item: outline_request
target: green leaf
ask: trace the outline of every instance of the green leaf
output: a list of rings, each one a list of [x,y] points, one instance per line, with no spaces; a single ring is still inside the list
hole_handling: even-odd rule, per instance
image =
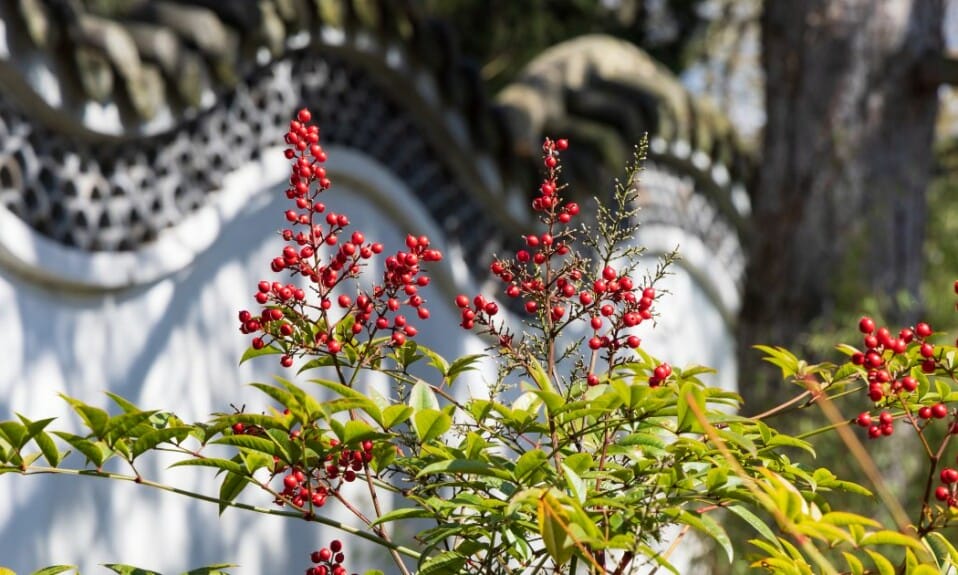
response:
[[[419,507],[408,507],[404,508],[395,509],[384,514],[372,523],[373,526],[393,521],[415,518],[430,518],[435,515],[425,508]]]
[[[567,486],[574,498],[578,500],[581,503],[585,503],[588,493],[588,489],[586,484],[579,475],[574,472],[571,468],[564,464],[561,465]]]
[[[540,449],[533,449],[521,455],[515,463],[514,473],[517,480],[524,483],[537,483],[540,476],[538,471],[546,469],[548,458],[547,454]]]
[[[110,445],[118,439],[125,438],[128,432],[134,428],[150,419],[157,411],[144,411],[124,413],[120,415],[110,418],[103,429],[103,436]]]
[[[808,452],[814,457],[817,457],[814,448],[809,443],[791,436],[783,434],[774,435],[766,444],[768,446],[760,451],[766,451],[768,448],[780,446],[794,447],[802,449]]]
[[[449,366],[445,373],[445,379],[448,384],[452,384],[461,374],[467,371],[472,371],[478,369],[474,365],[477,361],[485,356],[485,354],[471,354],[455,359]]]
[[[88,427],[98,438],[102,438],[104,429],[110,418],[109,414],[104,410],[86,404],[76,399],[70,397],[64,394],[60,394],[60,397],[67,401]]]
[[[354,446],[367,439],[379,438],[383,436],[372,428],[368,423],[358,420],[351,420],[346,422],[343,434],[343,443],[348,446]]]
[[[44,457],[50,466],[55,468],[58,466],[61,459],[61,455],[55,443],[49,435],[45,432],[41,431],[36,434],[33,438],[43,454]]]
[[[436,439],[451,428],[452,423],[452,419],[449,415],[433,409],[425,408],[416,412],[413,420],[415,430],[422,443],[426,443]]]
[[[211,467],[242,476],[245,472],[244,466],[236,461],[217,458],[196,458],[177,461],[168,467],[192,466]]]
[[[698,525],[693,523],[692,527],[698,529],[713,538],[725,552],[730,563],[734,560],[734,550],[730,540],[726,532],[718,522],[706,513],[697,516],[700,521]]]
[[[422,352],[429,360],[429,364],[437,370],[444,379],[449,371],[449,363],[438,353],[420,343],[418,346],[418,350]]]
[[[321,385],[335,392],[341,397],[351,399],[356,401],[360,409],[372,418],[375,422],[381,426],[383,425],[383,416],[381,411],[377,405],[363,393],[359,391],[336,382],[322,379],[312,379],[311,382]]]
[[[112,400],[125,412],[134,412],[141,411],[136,405],[122,397],[114,393],[107,391],[106,395]]]
[[[762,345],[755,345],[754,348],[767,354],[763,360],[779,367],[782,371],[783,380],[796,374],[798,370],[799,362],[797,357],[787,350],[781,347],[773,347]]]
[[[958,567],[958,551],[941,533],[935,532],[931,532],[925,536],[924,540],[938,561],[939,565],[945,565],[946,561],[950,561],[954,566]]]
[[[705,397],[701,387],[693,382],[686,382],[681,387],[677,401],[677,433],[688,432],[697,432],[701,433],[703,429],[696,416],[694,411],[689,407],[689,401],[692,400],[701,413],[705,414]]]
[[[912,537],[895,531],[887,530],[883,530],[866,534],[859,543],[862,545],[889,545],[900,546],[913,549],[920,552],[926,551],[924,547],[920,541]]]
[[[414,412],[414,408],[404,405],[399,404],[395,405],[391,405],[383,410],[383,429],[387,430],[391,429],[397,425],[402,423],[409,419]]]
[[[529,374],[533,379],[540,390],[551,392],[556,392],[548,375],[535,357],[530,357],[530,362],[528,368]]]
[[[129,565],[121,564],[103,564],[103,566],[121,575],[163,575],[157,572],[148,570]]]
[[[289,454],[284,451],[275,441],[262,437],[247,435],[231,435],[220,437],[211,443],[218,444],[229,445],[260,452],[279,457],[285,461],[289,462]]]
[[[513,480],[512,475],[506,470],[492,465],[484,461],[479,460],[457,459],[441,461],[429,465],[424,468],[417,474],[417,478],[431,475],[447,473],[452,474],[472,474],[476,475],[496,477],[507,480]]]
[[[169,442],[174,439],[181,441],[188,435],[192,428],[185,426],[178,426],[161,429],[155,429],[139,437],[133,445],[131,451],[134,458],[162,443]]]
[[[870,518],[847,512],[834,511],[825,514],[821,517],[820,521],[834,525],[840,526],[857,525],[861,525],[876,528],[881,528],[881,523]]]
[[[79,572],[78,567],[71,565],[57,565],[55,566],[50,566],[33,572],[32,575],[55,575],[69,571]],[[11,575],[16,575],[11,571],[0,567],[0,575],[5,575],[5,573],[9,573]]]
[[[567,532],[567,527],[569,523],[568,514],[556,498],[547,492],[538,501],[538,517],[539,533],[548,553],[557,565],[563,565],[570,559],[574,551],[574,542]]]
[[[740,505],[730,505],[727,509],[745,521],[767,540],[774,544],[777,548],[782,549],[777,538],[765,522],[748,509]]]
[[[427,558],[419,567],[418,575],[452,575],[460,573],[463,566],[467,558],[454,551],[445,551],[437,555]]]
[[[99,469],[108,458],[110,453],[106,446],[98,442],[95,443],[82,437],[64,432],[54,431],[53,433],[65,441],[82,454]]]
[[[8,441],[14,449],[19,449],[28,441],[27,434],[27,429],[25,425],[14,421],[4,421],[0,423],[0,435]]]
[[[852,575],[863,575],[864,571],[864,566],[860,560],[852,554],[843,551],[843,555],[849,567],[849,569]]]
[[[437,398],[427,382],[419,380],[411,389],[408,401],[409,406],[417,412],[424,409],[440,410],[440,406]]]
[[[223,569],[238,567],[236,564],[222,563],[197,568],[184,573],[181,575],[227,575],[228,572]]]
[[[247,477],[233,473],[227,473],[221,485],[219,492],[219,514],[222,515],[225,510],[243,490],[249,483]]]
[[[545,405],[547,410],[550,414],[554,414],[567,404],[563,396],[553,391],[543,390],[531,390],[535,394],[542,400]]]
[[[269,345],[258,350],[250,347],[244,352],[239,362],[239,366],[251,359],[267,355],[275,355],[284,353],[283,350],[273,345]]]

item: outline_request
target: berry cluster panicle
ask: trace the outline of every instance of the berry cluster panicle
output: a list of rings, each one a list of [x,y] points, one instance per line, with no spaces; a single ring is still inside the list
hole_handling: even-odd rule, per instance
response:
[[[342,291],[343,281],[358,278],[366,261],[383,252],[383,244],[368,241],[362,231],[345,232],[350,223],[347,215],[332,213],[319,199],[319,195],[332,186],[324,166],[326,155],[320,144],[319,128],[310,124],[311,114],[304,108],[290,124],[286,137],[286,157],[293,162],[286,197],[296,205],[284,213],[290,227],[281,232],[287,244],[271,263],[272,272],[304,277],[309,288],[304,289],[292,283],[261,280],[254,298],[264,308],[257,314],[247,310],[239,312],[240,332],[254,335],[251,343],[254,350],[272,346],[282,351],[280,364],[290,368],[296,355],[338,354],[350,339],[364,333],[370,338],[389,331],[391,344],[399,346],[419,331],[401,312],[405,306],[421,320],[430,315],[418,290],[429,284],[429,277],[422,274],[421,263],[441,261],[441,252],[431,247],[428,237],[406,237],[406,248],[385,259],[383,282],[366,291],[358,288],[354,298],[344,292],[334,297],[334,290]],[[329,312],[335,305],[339,312],[334,318]],[[316,296],[315,301],[307,297],[309,290]],[[335,329],[345,320],[344,329]]]
[[[330,542],[328,547],[324,547],[311,553],[309,558],[315,565],[309,568],[305,571],[305,575],[347,575],[348,572],[343,565],[345,558],[342,541],[335,539]]]
[[[507,298],[521,298],[524,312],[536,318],[543,331],[552,338],[575,320],[588,319],[593,334],[585,343],[594,352],[604,351],[611,355],[621,348],[636,349],[641,345],[641,339],[631,330],[652,317],[652,307],[657,294],[653,286],[639,286],[629,275],[629,269],[618,269],[608,262],[596,271],[588,259],[581,257],[570,248],[576,238],[576,230],[569,225],[580,212],[579,204],[563,199],[562,193],[566,186],[560,182],[560,153],[568,148],[568,141],[546,139],[542,147],[545,177],[532,204],[545,228],[543,232],[523,235],[525,247],[516,251],[512,258],[495,258],[489,269],[504,285],[504,293]],[[494,321],[500,307],[480,294],[471,299],[465,295],[458,295],[455,302],[461,313],[461,327],[468,330],[481,328],[481,332],[496,336],[502,348],[510,348],[513,338],[503,321]],[[663,363],[649,379],[651,385],[657,386],[671,374],[671,368]],[[596,374],[588,373],[585,381],[591,386],[600,382]]]

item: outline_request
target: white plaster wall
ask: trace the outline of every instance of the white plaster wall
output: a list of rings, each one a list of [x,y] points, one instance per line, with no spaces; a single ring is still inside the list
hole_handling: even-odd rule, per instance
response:
[[[111,390],[146,408],[170,409],[188,420],[202,420],[215,411],[230,411],[230,403],[256,412],[270,404],[246,382],[263,381],[281,370],[275,358],[264,358],[236,367],[249,339],[237,331],[236,311],[252,307],[256,281],[270,277],[267,262],[283,248],[276,234],[288,202],[275,187],[285,176],[285,162],[269,161],[231,181],[245,192],[223,195],[234,207],[198,216],[176,232],[210,240],[178,242],[192,246],[189,265],[175,265],[124,288],[107,291],[58,287],[0,268],[0,418],[8,419],[17,411],[33,418],[67,416],[68,409],[56,393],[65,393],[103,407],[110,404],[102,391]],[[84,573],[104,572],[96,564],[121,561],[171,574],[214,561],[241,563],[241,574],[298,572],[308,566],[308,553],[335,535],[320,526],[233,510],[218,518],[216,507],[131,484],[65,477],[25,478],[10,474],[0,477],[0,563],[22,573],[53,563],[77,563]],[[667,282],[672,295],[663,300],[658,329],[642,335],[647,349],[676,364],[699,363],[721,368],[726,386],[735,379],[731,337],[720,314],[689,273],[677,266]],[[408,230],[421,233],[428,222],[403,186],[376,164],[346,151],[330,151],[331,166],[340,172],[326,200],[331,209],[349,214],[354,229],[396,248]],[[464,263],[448,252],[439,279],[427,292],[432,318],[418,339],[450,358],[480,350],[483,344],[457,327],[458,315],[449,303],[457,289],[474,294]],[[214,495],[217,487],[208,471],[166,470],[160,461],[141,469],[145,476]],[[388,565],[379,553],[369,550],[348,556],[351,571]],[[74,260],[71,284],[96,284],[96,274],[87,274]],[[323,510],[345,520],[346,516],[332,504]],[[43,276],[56,276],[56,266],[47,265]],[[256,495],[248,499],[266,506],[270,502]],[[32,249],[42,259],[45,249]]]

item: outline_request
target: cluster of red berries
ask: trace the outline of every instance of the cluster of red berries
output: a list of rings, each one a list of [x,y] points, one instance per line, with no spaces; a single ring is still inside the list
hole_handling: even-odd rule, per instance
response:
[[[904,395],[916,391],[920,383],[912,374],[912,368],[917,367],[925,374],[934,374],[938,366],[935,345],[926,340],[934,333],[929,324],[921,322],[910,328],[902,328],[895,338],[886,327],[876,328],[875,322],[870,317],[861,317],[858,327],[863,335],[865,351],[854,353],[851,358],[852,363],[866,368],[869,399],[876,403],[883,402],[886,407],[897,404],[906,409],[906,415],[910,418]],[[894,434],[894,416],[887,411],[882,411],[876,420],[867,410],[858,415],[854,422],[867,430],[868,436],[873,439]],[[916,412],[921,420],[945,419],[949,414],[947,406],[942,403],[920,406]],[[917,345],[917,359],[912,360],[907,353]],[[958,431],[958,426],[953,426],[952,431]]]
[[[641,339],[629,330],[652,317],[652,307],[657,293],[651,286],[636,286],[628,273],[606,265],[595,278],[582,259],[572,254],[568,244],[573,237],[573,231],[566,227],[581,211],[577,203],[564,201],[561,194],[559,153],[568,148],[568,140],[546,140],[543,145],[543,159],[546,175],[532,204],[534,210],[541,213],[540,219],[546,226],[545,233],[524,235],[525,247],[518,250],[513,258],[493,260],[489,270],[505,285],[504,292],[508,298],[522,298],[524,312],[541,318],[544,330],[557,332],[561,326],[578,318],[589,318],[593,334],[586,343],[592,351],[607,350],[611,353],[622,348],[637,349],[641,344]],[[493,318],[498,312],[498,305],[480,295],[470,300],[466,295],[458,295],[455,301],[461,312],[461,327],[470,330],[482,325],[486,332],[499,337],[500,346],[509,347],[512,338],[502,325],[493,324]],[[670,374],[666,366],[661,369],[666,375],[650,380],[656,386]],[[586,380],[589,385],[597,385],[599,380],[595,374],[588,374]]]
[[[868,317],[862,317],[859,323],[859,329],[863,334],[863,339],[866,351],[853,354],[852,363],[866,367],[869,386],[868,395],[871,400],[877,402],[889,396],[893,397],[902,392],[913,392],[917,387],[918,383],[916,379],[907,374],[910,370],[910,366],[893,375],[888,368],[888,362],[894,356],[906,353],[911,344],[919,345],[919,353],[922,358],[920,365],[923,373],[935,373],[936,366],[934,345],[925,340],[933,333],[930,326],[923,322],[917,324],[913,328],[904,328],[900,330],[897,337],[893,337],[888,329],[883,327],[877,329],[874,321]]]
[[[882,411],[879,415],[877,421],[867,412],[860,413],[856,419],[856,423],[863,428],[867,428],[868,436],[874,440],[882,436],[889,436],[893,434],[894,430],[894,416],[887,411]]]
[[[386,258],[383,281],[367,293],[360,290],[355,300],[347,295],[333,296],[333,290],[348,278],[357,278],[366,261],[384,251],[384,245],[368,241],[360,230],[346,236],[349,219],[346,215],[329,212],[317,196],[332,186],[324,167],[326,155],[321,146],[318,127],[310,124],[311,113],[303,108],[290,124],[286,137],[285,156],[293,162],[286,197],[295,203],[295,209],[286,210],[285,217],[291,227],[282,231],[282,237],[287,243],[280,254],[271,261],[272,272],[303,276],[311,285],[310,289],[319,297],[318,307],[307,302],[307,291],[294,284],[260,281],[254,299],[266,308],[258,315],[244,309],[239,313],[240,331],[245,334],[256,334],[251,343],[256,350],[275,343],[284,350],[279,362],[285,367],[292,367],[294,354],[339,353],[351,337],[366,332],[371,338],[378,332],[390,330],[392,344],[399,346],[418,332],[399,311],[402,306],[410,306],[421,320],[430,316],[418,289],[429,284],[429,278],[421,274],[421,263],[441,261],[440,251],[431,248],[428,238],[407,236],[406,249]],[[344,315],[352,317],[351,334],[338,335],[334,327],[340,319],[331,319],[327,314],[335,301]],[[321,313],[321,321],[311,319],[307,313],[318,308]],[[335,252],[324,258],[322,253],[333,248]]]
[[[345,555],[343,551],[343,543],[339,540],[332,540],[328,547],[324,547],[311,553],[310,558],[315,565],[307,569],[305,575],[347,575],[348,571],[342,566],[345,559]]]
[[[283,489],[275,502],[282,507],[288,500],[295,507],[301,508],[310,503],[315,507],[323,507],[330,493],[338,492],[344,482],[354,482],[358,475],[373,458],[374,441],[368,440],[363,441],[358,449],[342,449],[336,456],[335,451],[341,444],[337,439],[329,440],[330,452],[326,454],[322,465],[310,473],[296,468],[288,470],[283,478]]]
[[[658,387],[672,374],[672,367],[667,363],[663,363],[655,367],[652,374],[649,379],[649,383],[650,387]]]
[[[945,467],[940,473],[939,477],[943,485],[938,486],[935,491],[935,495],[936,499],[947,504],[950,507],[958,507],[958,470]]]

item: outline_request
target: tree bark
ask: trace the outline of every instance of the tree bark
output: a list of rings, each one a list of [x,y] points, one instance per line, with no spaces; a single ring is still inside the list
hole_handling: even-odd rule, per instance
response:
[[[750,259],[740,339],[743,390],[757,408],[775,400],[776,386],[752,385],[770,380],[751,344],[794,345],[813,319],[828,315],[838,305],[854,305],[866,293],[888,298],[890,319],[907,321],[911,310],[895,303],[905,292],[917,301],[921,274],[921,256],[926,216],[926,190],[932,171],[932,145],[937,106],[937,86],[923,80],[921,63],[943,54],[943,0],[767,0],[762,15],[763,64],[766,76],[766,122],[762,160],[753,194],[753,232],[748,244]]]

